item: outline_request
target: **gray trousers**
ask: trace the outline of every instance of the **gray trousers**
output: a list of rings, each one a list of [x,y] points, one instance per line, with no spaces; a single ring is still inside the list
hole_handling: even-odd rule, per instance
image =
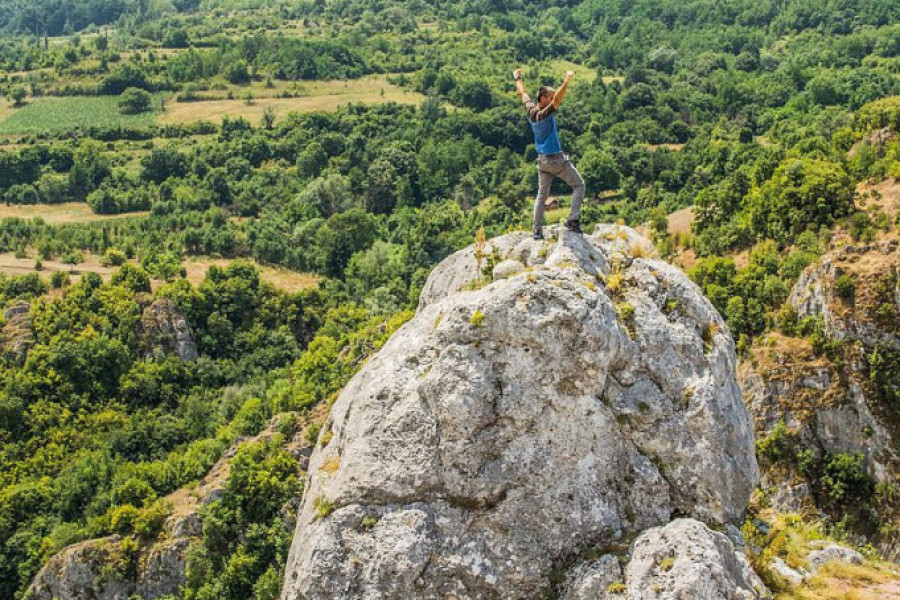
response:
[[[542,227],[545,203],[548,196],[553,178],[558,177],[571,186],[573,191],[568,221],[576,221],[580,220],[581,205],[585,194],[585,182],[565,153],[559,153],[552,155],[539,155],[537,160],[538,180],[538,191],[534,208],[534,231],[540,231]]]

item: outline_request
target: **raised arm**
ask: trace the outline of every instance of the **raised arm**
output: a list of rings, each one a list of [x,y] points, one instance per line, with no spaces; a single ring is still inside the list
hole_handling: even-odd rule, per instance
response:
[[[552,101],[553,108],[558,110],[567,91],[568,85],[570,81],[574,74],[574,71],[567,71],[564,81],[557,90]]]
[[[522,80],[521,73],[521,69],[516,69],[513,71],[513,75],[515,82],[516,92],[521,100],[523,100],[524,96],[527,95]]]

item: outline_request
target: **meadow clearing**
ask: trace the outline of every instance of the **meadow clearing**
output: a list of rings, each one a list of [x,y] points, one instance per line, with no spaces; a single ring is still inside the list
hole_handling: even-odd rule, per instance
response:
[[[10,205],[0,204],[0,219],[11,218],[41,218],[49,224],[81,223],[139,217],[147,215],[149,211],[132,212],[111,215],[94,213],[88,204],[83,202],[68,202],[56,204]]]
[[[0,135],[13,135],[51,133],[94,127],[145,126],[154,124],[157,113],[153,111],[134,115],[126,115],[119,113],[117,96],[74,96],[72,97],[45,97],[29,99],[26,105],[13,111],[0,121]],[[159,101],[159,95],[155,96],[157,106]],[[2,117],[5,111],[0,111]]]

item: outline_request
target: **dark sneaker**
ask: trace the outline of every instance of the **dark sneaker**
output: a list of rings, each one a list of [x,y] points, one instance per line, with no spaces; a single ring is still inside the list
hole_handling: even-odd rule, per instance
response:
[[[580,220],[568,220],[565,225],[567,230],[571,231],[578,234],[584,234],[580,227]]]
[[[533,240],[544,240],[543,232],[540,230],[533,232]]]

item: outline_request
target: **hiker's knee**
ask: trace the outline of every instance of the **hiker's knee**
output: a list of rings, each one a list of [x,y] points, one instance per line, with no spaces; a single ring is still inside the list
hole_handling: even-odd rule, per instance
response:
[[[585,187],[585,183],[584,179],[579,175],[581,174],[576,173],[575,178],[573,182],[573,186],[572,186],[574,190],[583,190]]]

